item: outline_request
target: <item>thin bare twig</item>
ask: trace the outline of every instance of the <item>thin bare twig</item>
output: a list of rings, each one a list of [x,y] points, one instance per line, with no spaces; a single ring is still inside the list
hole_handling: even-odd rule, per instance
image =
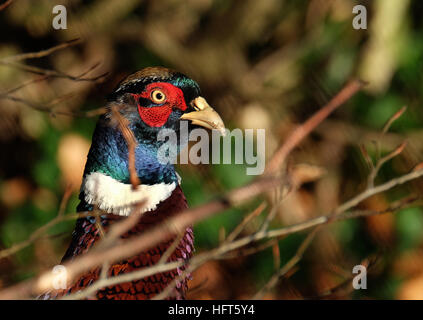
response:
[[[350,284],[355,276],[353,273],[351,276],[351,272],[346,272],[348,275],[344,281],[337,285],[319,294],[310,297],[306,297],[306,299],[314,299],[312,300],[328,298],[343,297],[352,292],[355,288]],[[368,272],[371,271],[372,267],[376,264],[378,257],[376,256],[371,256],[361,261],[359,264],[365,266]]]
[[[95,117],[99,115],[103,114],[107,112],[107,108],[103,107],[92,110],[85,112],[77,111],[73,111],[57,110],[51,107],[55,104],[60,102],[64,99],[68,98],[70,95],[66,95],[53,100],[47,103],[43,104],[34,103],[28,100],[9,95],[9,94],[0,93],[0,99],[7,99],[19,103],[21,103],[33,109],[37,110],[41,112],[46,112],[53,116],[60,115],[74,117],[86,118]]]
[[[76,38],[65,42],[56,46],[43,50],[36,52],[34,52],[19,54],[7,57],[0,59],[0,61],[6,62],[17,61],[18,61],[35,58],[39,58],[47,56],[55,52],[56,51],[64,49],[78,44],[81,43],[81,39]],[[0,11],[4,8],[1,8],[7,4],[7,3],[7,2],[0,6]],[[8,1],[11,2],[10,0]]]
[[[33,232],[30,237],[26,240],[19,243],[15,244],[11,247],[0,251],[0,260],[14,254],[19,251],[30,245],[35,241],[41,237],[51,228],[61,222],[69,220],[73,220],[91,215],[92,215],[92,212],[88,211],[86,212],[82,212],[57,216],[50,221]]]
[[[258,207],[245,217],[244,218],[227,237],[224,242],[230,242],[234,240],[244,229],[247,224],[252,220],[261,214],[266,207],[266,203],[262,202]]]
[[[16,63],[8,61],[4,61],[0,60],[0,65],[10,66],[21,70],[40,75],[51,77],[69,79],[69,80],[78,81],[97,82],[104,79],[108,74],[107,72],[94,77],[86,78],[79,76],[73,76],[60,71],[45,69],[27,65],[23,64]],[[94,67],[90,67],[90,71],[91,69]]]
[[[276,244],[283,237],[276,237],[269,240],[268,241],[251,247],[245,248],[234,249],[233,251],[223,254],[220,259],[231,259],[239,257],[243,257],[257,253],[262,251]]]
[[[57,216],[59,217],[63,216],[70,197],[72,193],[72,187],[71,185],[67,185],[67,186],[65,189],[65,191],[60,204],[58,214]]]
[[[360,144],[360,150],[364,158],[369,169],[372,170],[374,169],[374,165],[372,160],[365,146],[366,145]]]
[[[386,134],[390,128],[393,123],[402,116],[405,111],[407,110],[407,106],[404,106],[400,109],[390,118],[388,120],[384,126],[382,130],[382,135]]]
[[[388,120],[384,126],[380,135],[380,139],[376,141],[372,141],[375,145],[376,150],[377,158],[376,164],[373,164],[373,162],[370,158],[364,146],[362,148],[362,153],[368,163],[369,160],[371,164],[370,169],[370,173],[368,177],[367,184],[367,188],[371,188],[374,186],[374,182],[382,166],[387,162],[402,153],[407,143],[404,141],[392,151],[384,157],[381,157],[381,148],[380,141],[383,137],[388,131],[393,123],[408,109],[404,106],[393,115]]]
[[[0,93],[0,99],[7,99],[16,102],[24,104],[29,107],[38,111],[45,112],[49,112],[51,116],[62,115],[72,116],[77,117],[89,117],[96,116],[105,112],[107,108],[102,108],[86,112],[77,112],[61,111],[55,110],[52,106],[61,102],[67,99],[73,95],[72,93],[61,96],[47,103],[37,103],[10,95],[10,94],[19,90],[27,86],[37,82],[43,81],[54,76],[51,74],[43,74],[40,78],[32,79],[4,92]],[[79,79],[93,70],[98,67],[99,63],[97,63],[74,78]]]
[[[133,190],[136,190],[138,186],[141,182],[136,171],[135,164],[135,149],[137,145],[137,142],[132,131],[129,127],[129,122],[121,115],[116,106],[111,107],[113,117],[117,120],[119,129],[121,132],[127,144],[128,150],[128,168],[130,176],[130,180]]]
[[[274,263],[274,267],[275,269],[279,269],[280,267],[280,260],[281,258],[279,244],[280,243],[276,242],[272,245],[272,251]]]
[[[158,265],[166,263],[168,259],[172,254],[175,250],[181,241],[184,236],[184,233],[180,233],[174,240],[172,243],[163,254],[160,258],[160,259],[157,263]]]
[[[6,0],[6,2],[4,2],[4,3],[0,5],[0,11],[1,11],[8,7],[13,1],[14,0]]]
[[[157,273],[169,271],[181,266],[184,262],[176,261],[152,267],[144,268],[133,272],[120,275],[113,277],[106,278],[96,282],[82,291],[74,294],[62,297],[61,299],[66,300],[76,300],[85,298],[88,296],[105,287],[127,282],[133,281],[135,279],[141,279]]]
[[[312,232],[308,234],[304,241],[300,245],[295,254],[287,263],[274,274],[261,290],[254,295],[253,299],[257,300],[262,298],[266,292],[270,291],[277,284],[279,279],[291,270],[302,258],[306,250],[309,246],[314,238],[319,228],[317,226]]]
[[[4,92],[2,92],[3,95],[7,95],[11,93],[15,92],[21,89],[34,83],[40,82],[45,80],[49,78],[49,76],[45,75],[42,76],[37,78],[32,79],[21,84],[16,87],[10,89]]]
[[[276,173],[283,163],[288,155],[307,135],[325,119],[337,108],[348,100],[363,87],[364,83],[358,80],[354,80],[350,82],[332,99],[328,103],[305,122],[296,128],[280,147],[275,152],[265,170],[265,174],[272,174]]]
[[[371,188],[374,186],[374,182],[378,173],[383,165],[390,160],[402,153],[407,144],[407,142],[405,141],[402,143],[387,155],[379,159],[373,167],[371,171],[370,172],[367,183],[367,188]]]

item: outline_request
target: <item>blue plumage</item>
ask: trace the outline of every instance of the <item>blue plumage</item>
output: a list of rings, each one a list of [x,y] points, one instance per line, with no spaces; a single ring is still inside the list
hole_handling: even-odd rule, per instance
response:
[[[127,144],[119,128],[110,125],[105,121],[99,121],[93,136],[93,142],[88,157],[85,169],[84,176],[92,172],[101,172],[111,177],[120,182],[129,183],[128,156],[128,149]],[[130,129],[134,132],[138,140],[138,144],[135,150],[135,166],[138,176],[143,184],[151,185],[164,182],[165,183],[177,182],[177,176],[173,164],[163,164],[159,162],[157,155],[158,150],[162,142],[149,139],[142,139],[137,133],[137,128],[133,125],[129,125]]]

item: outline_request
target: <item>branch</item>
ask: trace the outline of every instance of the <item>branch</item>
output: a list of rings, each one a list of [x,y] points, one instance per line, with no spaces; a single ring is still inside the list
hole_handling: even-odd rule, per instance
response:
[[[391,152],[385,156],[379,159],[376,163],[376,165],[372,166],[372,169],[369,175],[367,184],[367,188],[372,188],[377,175],[384,164],[397,156],[402,153],[405,148],[408,142],[404,141]]]
[[[6,1],[2,4],[0,6],[0,11],[1,11],[8,7],[13,1],[14,0],[8,0]]]
[[[377,161],[375,165],[368,154],[364,144],[361,148],[362,153],[371,170],[367,182],[367,188],[370,188],[374,186],[374,181],[380,170],[383,165],[390,160],[402,153],[406,146],[408,142],[404,141],[392,151],[390,153],[383,157],[380,156],[381,150],[380,142],[379,140],[373,141],[375,145],[376,149],[377,157]],[[392,116],[388,120],[384,126],[380,135],[380,140],[387,133],[393,123],[405,112],[407,108],[405,106],[400,109]]]
[[[94,77],[88,78],[84,78],[81,76],[73,76],[60,71],[45,69],[27,65],[23,64],[20,64],[8,61],[4,61],[0,60],[0,65],[10,66],[25,71],[36,74],[50,77],[61,78],[67,79],[75,81],[80,81],[97,82],[101,80],[108,75],[108,72],[99,75]],[[91,69],[94,67],[90,67],[90,71]],[[94,64],[97,65],[99,64]]]
[[[128,126],[130,122],[122,116],[118,110],[116,106],[112,106],[111,111],[112,109],[112,115],[118,123],[118,127],[122,134],[127,144],[128,150],[128,168],[130,176],[130,180],[133,190],[136,190],[138,186],[141,182],[137,174],[135,166],[135,149],[137,145],[137,142],[134,135],[132,131]]]
[[[40,51],[14,55],[0,59],[1,62],[5,62],[18,61],[34,58],[39,58],[47,56],[51,54],[56,51],[64,49],[78,44],[81,43],[81,39],[77,38],[65,42],[56,46],[50,48],[45,50]],[[3,6],[7,4],[7,2],[0,6],[0,12],[3,8]],[[9,5],[11,1],[9,0]]]
[[[331,100],[322,108],[304,123],[295,129],[276,152],[275,152],[265,170],[265,174],[275,174],[284,162],[286,158],[293,149],[313,130],[337,108],[348,100],[363,87],[364,83],[358,80],[354,80],[349,83]]]
[[[61,222],[69,220],[73,220],[84,217],[91,216],[94,214],[90,211],[81,212],[70,214],[63,215],[59,215],[54,218],[46,224],[34,231],[28,239],[22,242],[15,244],[11,247],[6,249],[0,250],[0,260],[14,254],[19,251],[30,245],[35,241],[40,238],[52,227],[56,225]]]
[[[262,299],[265,293],[271,290],[277,284],[279,279],[290,271],[302,258],[302,257],[314,238],[319,228],[317,227],[308,235],[297,250],[294,256],[281,268],[274,274],[262,289],[253,296],[254,300]]]
[[[7,99],[14,102],[21,103],[33,109],[41,112],[45,112],[52,116],[60,115],[65,116],[85,118],[89,118],[98,116],[107,112],[107,108],[103,107],[84,112],[78,111],[73,111],[55,110],[52,106],[68,98],[71,95],[66,95],[53,100],[49,102],[44,104],[34,103],[28,100],[9,95],[9,94],[0,93],[0,99]]]
[[[230,242],[236,239],[236,238],[244,229],[247,224],[252,220],[261,214],[266,207],[266,203],[262,202],[258,207],[244,218],[228,236],[225,240],[226,243]]]

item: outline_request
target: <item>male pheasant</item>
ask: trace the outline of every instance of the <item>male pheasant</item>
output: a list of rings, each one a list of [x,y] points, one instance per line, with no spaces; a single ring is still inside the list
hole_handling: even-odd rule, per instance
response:
[[[84,172],[77,211],[92,211],[95,207],[108,213],[101,216],[101,223],[106,233],[110,226],[128,216],[137,202],[144,201],[143,213],[137,224],[130,230],[120,237],[124,239],[136,236],[167,218],[187,208],[187,203],[177,174],[172,163],[160,162],[158,152],[164,142],[157,138],[161,129],[171,129],[178,134],[178,144],[186,144],[180,132],[181,121],[187,121],[189,130],[199,126],[222,131],[224,127],[222,120],[200,95],[200,90],[197,83],[181,73],[163,67],[151,67],[137,72],[124,79],[109,97],[108,112],[99,118],[93,137]],[[184,268],[179,268],[175,270],[161,273],[138,280],[111,286],[99,290],[90,298],[99,299],[149,299],[162,291]],[[96,225],[96,217],[78,218],[72,237],[71,243],[63,258],[62,262],[71,260],[87,251],[100,240],[100,232]],[[175,240],[171,239],[151,249],[109,266],[108,275],[113,276],[126,273],[155,264]],[[141,183],[136,190],[131,189],[130,179],[127,142],[112,114],[111,105],[120,105],[119,113],[128,123],[128,128],[132,131],[137,143],[135,150],[135,169]],[[97,267],[83,275],[68,288],[44,294],[42,299],[54,299],[83,289],[95,282],[100,276],[101,268]],[[191,258],[194,249],[192,228],[187,228],[183,237],[167,261],[174,261]],[[187,279],[178,282],[173,298],[184,299],[187,288]]]

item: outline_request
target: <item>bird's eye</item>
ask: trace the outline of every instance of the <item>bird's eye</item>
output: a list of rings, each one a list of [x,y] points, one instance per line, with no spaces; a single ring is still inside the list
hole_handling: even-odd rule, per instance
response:
[[[160,89],[156,89],[151,92],[151,98],[153,102],[158,104],[162,103],[166,100],[166,96],[163,91],[159,90]]]

